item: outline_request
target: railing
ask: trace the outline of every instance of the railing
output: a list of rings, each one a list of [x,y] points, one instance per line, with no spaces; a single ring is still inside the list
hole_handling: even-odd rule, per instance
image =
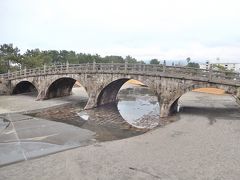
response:
[[[156,65],[135,64],[111,63],[89,63],[85,64],[80,64],[58,65],[54,65],[31,69],[26,69],[18,71],[6,73],[4,74],[0,74],[0,79],[10,80],[23,78],[28,77],[47,75],[62,74],[85,73],[116,73],[127,74],[131,75],[134,74],[154,76],[161,76],[195,80],[206,81],[225,84],[240,85],[240,74],[238,73],[226,71],[218,71],[210,69],[209,70],[203,69],[197,69],[193,68],[172,66]]]

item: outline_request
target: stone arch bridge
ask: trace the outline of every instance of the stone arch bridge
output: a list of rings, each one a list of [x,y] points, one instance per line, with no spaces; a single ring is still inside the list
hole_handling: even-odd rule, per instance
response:
[[[213,87],[225,90],[226,92],[239,97],[240,93],[239,89],[240,85],[240,74],[236,73],[201,69],[197,69],[182,67],[159,65],[129,64],[120,64],[88,63],[88,64],[45,66],[41,68],[31,69],[27,69],[15,72],[0,75],[0,90],[1,94],[14,94],[26,92],[36,89],[38,93],[37,100],[41,100],[70,95],[72,88],[76,81],[79,81],[89,95],[89,99],[85,109],[93,108],[102,105],[116,101],[117,93],[123,84],[130,79],[134,79],[139,81],[148,86],[155,93],[158,98],[160,109],[160,116],[165,117],[176,110],[178,100],[183,94],[196,88],[209,87]]]

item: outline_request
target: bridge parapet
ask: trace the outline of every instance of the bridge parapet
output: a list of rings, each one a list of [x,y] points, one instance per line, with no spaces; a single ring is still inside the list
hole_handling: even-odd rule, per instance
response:
[[[42,76],[49,75],[83,73],[112,73],[129,74],[127,75],[136,74],[150,76],[155,76],[170,77],[182,79],[189,79],[194,80],[207,81],[217,83],[236,85],[240,85],[240,74],[238,73],[226,71],[221,71],[201,69],[174,66],[156,65],[137,64],[123,63],[87,63],[85,64],[76,64],[58,65],[44,66],[39,68],[29,69],[19,70],[21,71],[9,72],[4,74],[0,74],[0,79],[9,80],[19,79],[27,77]]]

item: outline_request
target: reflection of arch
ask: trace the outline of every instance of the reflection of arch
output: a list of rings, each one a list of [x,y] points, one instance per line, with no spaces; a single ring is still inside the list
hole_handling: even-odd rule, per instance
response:
[[[33,85],[34,84],[28,81],[22,81],[18,83],[14,88],[12,92],[12,94],[19,94],[32,92],[37,94],[38,92],[37,88]]]
[[[134,128],[134,126],[128,122],[128,121],[124,119],[118,109],[117,104],[106,104],[106,105],[98,107],[98,108],[91,110],[92,109],[88,110],[87,111],[88,116],[89,114],[89,118],[97,122],[101,122],[101,126],[109,127],[111,130],[114,129],[113,126],[127,126],[133,128]],[[101,116],[95,116],[99,114],[101,114]],[[91,121],[87,121],[90,122],[91,124]],[[116,133],[116,130],[112,130],[115,131]],[[118,128],[121,129],[123,128]]]
[[[65,78],[60,78],[56,80],[48,87],[45,97],[45,99],[47,99],[59,97],[66,96],[70,95],[72,88],[76,81],[75,79],[67,77],[63,77]]]
[[[231,94],[235,94],[237,93],[236,90],[231,88],[232,87],[222,85],[214,84],[210,84],[205,83],[201,84],[194,84],[190,86],[185,88],[174,96],[169,103],[169,112],[170,114],[177,111],[178,105],[178,101],[180,97],[188,92],[192,91],[196,89],[207,88],[214,88],[224,90],[226,93]]]
[[[79,120],[73,120],[70,118],[66,119],[62,119],[60,118],[56,120],[58,121],[69,124],[82,127],[82,128],[86,128],[99,134],[100,135],[95,137],[97,138],[101,138],[102,141],[117,139],[120,139],[130,137],[134,135],[138,135],[144,133],[148,131],[148,129],[142,128],[140,129],[132,125],[123,118],[119,112],[116,104],[110,104],[105,106],[101,106],[98,108],[94,109],[90,109],[86,111],[82,111],[78,113],[79,117]],[[70,116],[76,116],[74,112],[69,111],[66,113],[71,113],[72,115]],[[87,114],[87,120],[85,119]]]
[[[111,82],[102,89],[97,98],[97,106],[106,104],[111,103],[116,101],[118,93],[120,89],[123,85],[125,83],[130,80],[134,80],[133,82],[141,86],[148,87],[149,89],[149,86],[148,86],[137,80],[136,80],[129,78],[122,78],[115,80]]]

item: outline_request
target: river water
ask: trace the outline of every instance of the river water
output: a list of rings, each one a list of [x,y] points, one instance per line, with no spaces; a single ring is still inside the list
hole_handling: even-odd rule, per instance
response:
[[[146,87],[141,86],[137,85],[128,85],[123,86],[119,92],[116,103],[114,103],[102,106],[89,110],[83,110],[87,102],[87,98],[77,103],[74,103],[58,107],[52,107],[37,113],[29,114],[33,116],[54,121],[61,122],[69,124],[85,129],[95,132],[95,139],[98,141],[105,141],[112,140],[121,139],[141,134],[146,132],[150,129],[159,125],[159,106],[156,95]]]

